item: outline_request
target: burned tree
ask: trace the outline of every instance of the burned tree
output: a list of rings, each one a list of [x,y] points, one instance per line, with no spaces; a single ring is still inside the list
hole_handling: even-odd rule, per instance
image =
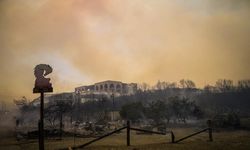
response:
[[[45,108],[45,119],[50,122],[51,126],[54,127],[55,127],[55,122],[57,121],[59,122],[60,130],[60,137],[62,136],[63,120],[63,116],[67,115],[66,114],[71,112],[72,108],[72,101],[54,100],[56,101],[53,101],[47,104],[49,105]]]

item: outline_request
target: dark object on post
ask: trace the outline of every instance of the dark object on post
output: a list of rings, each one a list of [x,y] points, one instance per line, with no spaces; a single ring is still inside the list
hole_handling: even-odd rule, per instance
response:
[[[52,84],[50,82],[50,78],[46,78],[44,77],[51,73],[53,69],[52,68],[50,65],[42,64],[40,64],[36,66],[34,70],[34,74],[36,78],[35,83],[35,87],[33,89],[33,93],[49,92],[53,92]]]

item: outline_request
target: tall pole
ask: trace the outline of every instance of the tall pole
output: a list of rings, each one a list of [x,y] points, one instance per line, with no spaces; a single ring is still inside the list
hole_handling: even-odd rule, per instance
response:
[[[38,64],[40,65],[36,65],[36,66],[34,69],[34,74],[36,78],[35,82],[35,86],[33,89],[33,93],[39,93],[41,94],[40,99],[40,112],[39,129],[39,150],[44,150],[44,93],[47,92],[53,92],[53,88],[51,83],[50,82],[50,78],[46,78],[44,77],[51,73],[53,69],[52,68],[50,65],[44,64]]]
[[[40,124],[39,128],[40,126],[39,142],[39,150],[44,150],[44,92],[41,92],[41,96],[40,99],[41,97],[40,104]]]

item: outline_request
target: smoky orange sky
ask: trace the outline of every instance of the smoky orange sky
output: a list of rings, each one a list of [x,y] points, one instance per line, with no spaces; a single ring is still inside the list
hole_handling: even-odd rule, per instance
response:
[[[235,81],[250,78],[249,60],[250,56],[250,0],[244,0],[118,0],[0,0],[0,7],[0,100],[11,101],[22,96],[33,98],[39,95],[31,93],[35,79],[33,73],[34,66],[41,63],[49,64],[55,69],[50,76],[55,92],[73,91],[74,87],[109,79],[127,82],[145,82],[153,84],[159,80],[170,81],[178,81],[183,78],[193,80],[199,88],[207,84],[213,84],[217,79],[224,78],[231,79]]]

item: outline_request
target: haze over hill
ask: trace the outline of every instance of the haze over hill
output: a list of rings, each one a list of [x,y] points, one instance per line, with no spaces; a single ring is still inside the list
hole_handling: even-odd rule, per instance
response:
[[[174,1],[158,0],[132,0],[128,1],[118,0],[74,0],[70,1],[50,0],[37,1],[27,0],[12,1],[8,0],[0,0],[0,76],[1,80],[0,89],[0,99],[11,102],[13,98],[25,95],[29,98],[37,97],[32,92],[34,81],[33,68],[40,63],[48,63],[55,69],[51,76],[55,92],[71,91],[77,86],[109,79],[118,80],[126,82],[147,82],[153,84],[158,80],[177,81],[183,78],[191,78],[200,88],[209,83],[213,84],[218,78],[227,78],[235,80],[250,78],[249,62],[250,52],[249,36],[250,32],[250,4],[248,0],[202,0],[193,0],[189,1],[181,0]]]

